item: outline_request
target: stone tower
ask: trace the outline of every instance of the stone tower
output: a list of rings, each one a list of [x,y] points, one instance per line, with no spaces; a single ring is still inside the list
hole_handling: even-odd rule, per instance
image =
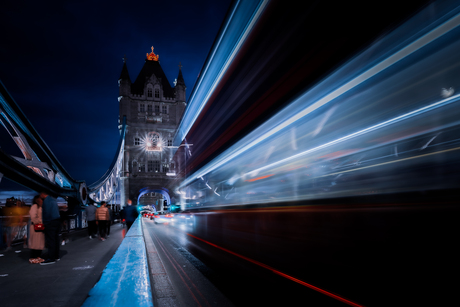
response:
[[[186,88],[180,65],[178,76],[172,88],[159,62],[159,55],[155,54],[152,46],[152,51],[146,55],[146,60],[136,80],[132,84],[128,71],[126,59],[124,59],[123,67],[118,81],[119,85],[119,95],[120,125],[124,115],[127,120],[127,131],[125,136],[123,172],[121,190],[124,191],[121,196],[121,203],[123,207],[128,199],[132,199],[134,205],[142,189],[154,190],[167,188],[169,183],[174,178],[170,175],[175,174],[175,166],[172,160],[174,151],[172,147],[173,138],[186,106]]]

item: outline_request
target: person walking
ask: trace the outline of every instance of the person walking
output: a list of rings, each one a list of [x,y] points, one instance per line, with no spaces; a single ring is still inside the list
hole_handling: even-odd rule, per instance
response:
[[[86,213],[86,217],[88,224],[88,231],[89,239],[91,239],[95,236],[97,232],[96,217],[97,204],[95,202],[94,204],[90,204],[86,207],[85,211]]]
[[[48,247],[48,257],[45,261],[40,263],[40,265],[44,265],[53,264],[60,259],[59,252],[60,254],[59,234],[60,224],[60,217],[58,205],[56,199],[47,194],[47,192],[41,192],[40,196],[43,201],[42,212],[42,218],[45,229],[44,231],[45,235],[45,243]]]
[[[69,230],[68,211],[68,207],[66,206],[62,207],[61,207],[59,211],[60,212],[61,228],[60,226],[61,240],[61,245],[64,245],[69,242]]]
[[[29,212],[31,222],[31,226],[29,229],[29,241],[28,246],[30,250],[30,257],[29,262],[35,264],[40,263],[46,261],[40,257],[43,250],[45,246],[45,235],[43,231],[35,231],[34,226],[36,224],[43,224],[42,215],[42,209],[43,201],[40,197],[40,195],[36,195],[33,199],[33,204],[30,209]]]
[[[111,226],[113,222],[113,212],[110,205],[108,206],[107,207],[109,214],[109,221],[108,219],[107,224],[106,233],[107,237],[110,237],[110,232]]]
[[[110,218],[108,208],[106,207],[106,203],[104,200],[102,203],[101,201],[101,205],[96,211],[96,220],[99,227],[99,232],[101,241],[105,241],[106,240],[106,236],[107,222],[108,222]]]
[[[137,210],[133,205],[132,207],[132,200],[129,199],[127,202],[127,206],[123,209],[125,209],[125,216],[127,228],[128,231],[134,222],[136,219],[138,215]]]

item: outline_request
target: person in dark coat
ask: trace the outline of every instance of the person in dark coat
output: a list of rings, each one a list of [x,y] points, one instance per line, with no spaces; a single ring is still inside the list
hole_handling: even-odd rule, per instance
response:
[[[44,265],[53,264],[60,259],[59,253],[60,253],[59,231],[61,226],[60,215],[57,200],[49,195],[45,192],[41,192],[39,196],[43,199],[42,212],[42,218],[45,229],[44,228],[45,236],[45,243],[48,247],[48,257],[45,261],[40,263],[40,265]]]
[[[132,206],[132,201],[129,199],[127,202],[127,206],[124,208],[125,212],[125,216],[127,228],[129,230],[131,226],[134,222],[136,219],[138,215],[137,210],[135,206]]]
[[[88,224],[88,231],[89,239],[91,239],[97,235],[96,215],[97,205],[95,202],[94,204],[90,204],[85,208],[87,222]]]
[[[109,214],[109,219],[106,224],[107,228],[106,229],[106,236],[109,237],[110,237],[110,229],[113,222],[113,212],[110,205],[107,206],[107,207]]]

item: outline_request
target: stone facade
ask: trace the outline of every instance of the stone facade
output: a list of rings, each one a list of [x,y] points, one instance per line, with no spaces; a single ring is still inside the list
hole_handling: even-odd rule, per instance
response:
[[[174,136],[186,106],[186,89],[181,70],[181,66],[179,64],[179,74],[172,88],[160,65],[157,55],[153,53],[153,46],[152,52],[147,55],[145,63],[134,83],[130,79],[125,60],[119,80],[119,92],[120,124],[125,115],[127,120],[127,131],[125,136],[124,155],[124,162],[121,191],[121,205],[125,205],[128,198],[136,204],[141,189],[147,188],[152,190],[166,188],[174,178],[171,174],[175,172],[176,167],[172,159],[174,152],[172,145]]]

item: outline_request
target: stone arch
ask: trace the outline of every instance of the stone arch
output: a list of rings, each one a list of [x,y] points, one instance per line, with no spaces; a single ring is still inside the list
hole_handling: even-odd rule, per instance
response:
[[[145,187],[139,190],[139,194],[137,198],[137,204],[139,204],[140,200],[140,199],[142,196],[152,192],[162,194],[167,202],[167,205],[170,206],[171,204],[171,198],[169,194],[169,190],[163,187]]]

